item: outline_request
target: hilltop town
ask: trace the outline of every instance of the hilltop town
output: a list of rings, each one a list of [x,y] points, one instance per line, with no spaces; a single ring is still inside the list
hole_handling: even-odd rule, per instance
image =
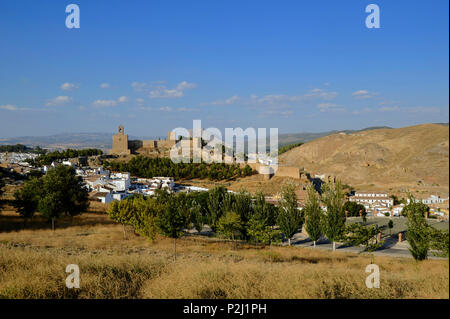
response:
[[[160,256],[166,261],[169,251],[164,238],[157,237],[156,232],[180,239],[178,254],[175,243],[174,256],[196,269],[201,263],[189,261],[194,252],[201,260],[205,256],[221,264],[224,257],[218,257],[207,248],[199,248],[197,241],[208,248],[216,239],[220,245],[228,245],[226,238],[232,239],[233,247],[244,247],[251,252],[254,248],[249,239],[269,246],[270,263],[275,258],[291,258],[289,263],[295,262],[297,254],[305,255],[304,249],[317,248],[309,258],[320,265],[328,250],[340,250],[332,255],[332,265],[340,273],[349,267],[348,259],[351,254],[370,251],[380,264],[392,263],[389,258],[411,258],[407,214],[413,204],[424,209],[424,221],[434,232],[431,247],[420,259],[445,257],[445,237],[449,222],[449,206],[448,189],[443,185],[436,186],[425,183],[417,186],[428,192],[417,192],[417,188],[408,188],[409,183],[401,184],[404,189],[389,187],[386,181],[376,183],[368,173],[363,183],[355,183],[352,173],[339,171],[331,164],[315,163],[322,153],[330,150],[319,148],[329,141],[361,138],[373,142],[373,135],[385,134],[382,129],[354,136],[339,133],[288,148],[281,156],[276,171],[271,170],[273,163],[257,154],[247,154],[245,162],[239,163],[234,154],[232,164],[174,163],[169,157],[171,148],[178,143],[191,149],[194,145],[203,146],[205,141],[192,139],[178,139],[170,132],[167,140],[129,140],[123,126],[119,126],[117,133],[112,135],[112,148],[107,152],[95,149],[54,151],[34,150],[16,146],[0,154],[0,173],[3,184],[1,201],[3,206],[0,216],[0,229],[17,229],[14,236],[0,232],[0,240],[5,243],[16,242],[41,250],[40,244],[58,250],[54,253],[61,258],[61,249],[73,255],[78,248],[33,237],[48,231],[48,218],[45,211],[34,217],[36,210],[41,209],[44,199],[30,197],[24,190],[31,189],[36,181],[53,191],[48,179],[60,178],[61,187],[72,189],[73,185],[64,186],[64,180],[80,180],[79,193],[85,193],[88,204],[88,212],[66,216],[50,215],[53,232],[56,218],[56,234],[66,241],[83,236],[73,242],[84,246],[88,253],[102,254],[107,250],[134,249],[139,259],[145,254]],[[318,211],[326,217],[333,202],[326,203],[326,196],[342,196],[337,201],[342,205],[343,233],[358,227],[368,230],[366,244],[359,242],[348,245],[343,238],[331,239],[323,233],[312,242],[307,226],[311,202],[311,191],[318,197]],[[299,221],[301,227],[290,233],[281,226],[279,216],[287,209],[302,215],[305,221]],[[448,158],[448,143],[436,137],[436,142],[442,149],[432,148],[441,155],[435,165],[439,168],[441,157]],[[255,261],[252,267],[261,268],[259,258],[232,247],[231,254],[235,264],[236,253]],[[231,233],[224,231],[223,225],[229,218],[236,218],[239,226]],[[158,218],[167,218],[166,223],[180,227],[176,236],[164,229]],[[403,296],[417,296],[425,293],[423,288],[404,291]],[[297,247],[293,257],[287,257],[283,245]],[[346,155],[347,164],[352,166],[351,160],[358,161],[357,151],[351,149],[352,156]],[[370,161],[365,167],[354,167],[354,173],[359,173],[373,169]],[[395,128],[385,140],[385,144],[396,143]],[[390,157],[384,150],[383,155],[386,161],[381,169],[388,169]],[[258,233],[253,226],[255,222],[263,223],[263,233]],[[139,293],[143,296],[161,296],[151,290]],[[33,228],[31,237],[22,237],[29,227]],[[257,219],[258,211],[269,215],[261,220]],[[431,260],[439,270],[442,265],[440,260]],[[420,127],[407,128],[408,132],[424,129]],[[206,156],[214,155],[213,149],[207,149]],[[227,291],[227,296],[235,296],[232,289]],[[339,164],[339,154],[331,154],[335,159]],[[187,219],[181,224],[176,224],[179,218]],[[340,265],[336,258],[342,258],[345,264]],[[239,235],[239,241],[235,243],[234,235]],[[364,145],[359,152],[368,152]],[[11,249],[8,243],[0,248]],[[393,293],[382,291],[391,298]],[[301,296],[320,296],[313,293]],[[431,157],[427,165],[434,165]],[[107,296],[117,296],[109,291]],[[133,293],[126,289],[126,296]],[[24,214],[30,208],[31,215]],[[27,204],[28,199],[36,204]],[[22,224],[19,215],[25,219]],[[436,281],[434,277],[426,282]],[[322,162],[329,157],[321,157]],[[311,148],[316,152],[308,153]]]
[[[430,135],[429,140],[434,140],[437,147],[425,142],[434,153],[442,155],[434,163],[440,165],[448,159],[448,135],[445,141],[445,132],[448,132],[448,126],[430,124],[400,129],[378,129],[350,134],[339,133],[321,138],[292,149],[280,156],[280,164],[274,174],[265,170],[269,165],[255,155],[255,160],[239,164],[243,167],[249,165],[254,173],[250,176],[219,180],[212,182],[184,178],[178,181],[172,176],[133,176],[128,172],[113,172],[103,167],[105,162],[111,161],[126,162],[135,156],[168,157],[171,149],[177,142],[175,135],[170,131],[167,140],[129,140],[123,126],[119,126],[117,133],[112,135],[112,149],[106,154],[62,159],[40,167],[31,167],[30,160],[36,159],[39,155],[35,153],[0,153],[0,166],[24,174],[37,170],[45,174],[49,169],[58,165],[65,165],[73,167],[78,175],[83,178],[93,200],[106,204],[116,200],[121,200],[135,194],[153,195],[156,189],[166,189],[172,192],[187,191],[206,191],[215,184],[226,185],[231,190],[237,191],[243,187],[254,193],[259,189],[265,192],[268,200],[276,202],[280,198],[281,184],[294,183],[298,186],[296,190],[300,208],[306,196],[306,188],[311,183],[318,187],[324,182],[339,179],[348,185],[347,191],[349,200],[363,205],[370,216],[399,216],[408,199],[407,193],[410,192],[423,203],[430,206],[431,214],[448,219],[448,181],[444,181],[448,173],[448,167],[434,166],[435,170],[416,184],[400,183],[406,179],[400,175],[398,182],[388,182],[387,177],[377,183],[379,175],[396,170],[403,172],[407,171],[423,176],[418,162],[411,164],[409,159],[404,168],[389,167],[390,157],[406,155],[401,148],[396,156],[386,153],[388,143],[396,143],[396,131],[404,144],[408,134]],[[343,152],[334,146],[334,155],[323,156],[329,152],[329,145],[345,145],[347,139],[353,145]],[[339,156],[346,156],[346,167],[353,168],[351,174],[348,170],[343,172],[335,169],[341,160]],[[374,147],[373,140],[379,136],[384,136],[385,151]],[[183,142],[191,149],[195,144],[202,145],[200,140],[191,139]],[[365,162],[353,167],[348,158]],[[433,159],[426,162],[427,167],[433,166]],[[355,139],[361,140],[363,144],[356,150],[358,143]],[[383,156],[383,164],[378,163],[379,156]],[[356,179],[365,175],[366,180]],[[396,176],[391,173],[389,178]],[[393,188],[392,184],[400,187]]]

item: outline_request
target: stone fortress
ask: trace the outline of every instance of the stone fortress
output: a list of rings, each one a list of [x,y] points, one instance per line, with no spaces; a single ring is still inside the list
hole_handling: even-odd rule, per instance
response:
[[[127,134],[124,134],[124,128],[121,124],[118,128],[118,133],[113,135],[113,144],[110,153],[112,155],[125,156],[133,154],[136,154],[152,156],[169,156],[171,148],[176,145],[177,141],[175,132],[169,131],[167,140],[129,140]],[[239,164],[242,166],[248,165],[260,174],[264,175],[265,179],[270,179],[272,176],[287,177],[298,179],[306,179],[306,173],[303,168],[283,166],[278,166],[275,172],[271,171],[268,166],[258,162],[254,163],[246,163],[248,162]],[[194,138],[190,140],[179,140],[181,148],[190,147],[191,157],[194,146],[201,149],[201,140],[198,138]]]
[[[146,155],[155,154],[164,154],[165,152],[169,152],[172,147],[176,144],[176,137],[174,132],[168,132],[168,140],[129,140],[127,134],[124,134],[124,128],[121,124],[118,129],[118,133],[113,135],[113,141],[112,148],[109,154],[123,156],[123,155],[140,154]]]

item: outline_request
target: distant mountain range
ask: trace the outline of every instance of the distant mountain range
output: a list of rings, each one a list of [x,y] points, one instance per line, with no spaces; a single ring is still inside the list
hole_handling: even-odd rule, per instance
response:
[[[31,147],[40,146],[41,148],[52,149],[62,149],[71,148],[75,149],[90,148],[97,148],[105,151],[112,148],[112,133],[63,133],[47,136],[26,136],[0,139],[0,145],[23,144]],[[150,139],[157,139],[161,137],[143,137],[129,136],[129,140]]]
[[[61,149],[72,148],[76,149],[89,148],[97,148],[105,151],[112,148],[112,133],[64,133],[46,136],[27,136],[8,138],[0,138],[0,145],[23,144],[27,146],[34,147],[38,146],[49,149]],[[337,131],[337,130],[315,133],[295,133],[279,134],[278,140],[279,144],[279,147],[290,144],[301,142],[305,143],[322,137],[338,133],[344,133],[349,134],[361,131],[364,131],[380,129],[391,129],[390,127],[384,126],[378,126],[376,127],[370,127],[359,130],[347,130]],[[156,139],[163,139],[166,137],[157,136],[143,137],[133,136],[129,135],[129,140]],[[435,123],[442,125],[448,125],[448,123]]]

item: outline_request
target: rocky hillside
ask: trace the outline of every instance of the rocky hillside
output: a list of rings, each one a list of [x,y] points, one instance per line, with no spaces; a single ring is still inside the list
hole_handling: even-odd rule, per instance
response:
[[[431,124],[424,124],[415,126],[393,129],[381,129],[356,132],[351,134],[339,133],[317,139],[280,155],[279,162],[283,165],[303,167],[312,174],[323,174],[336,176],[345,182],[355,186],[360,185],[390,187],[425,187],[429,189],[435,187],[448,191],[449,180],[449,125]]]

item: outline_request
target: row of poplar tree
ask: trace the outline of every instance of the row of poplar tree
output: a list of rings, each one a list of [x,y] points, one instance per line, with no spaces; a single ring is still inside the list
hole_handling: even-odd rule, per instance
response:
[[[237,193],[228,192],[224,187],[218,186],[206,192],[198,192],[170,194],[164,191],[158,191],[155,197],[141,196],[133,196],[119,202],[113,202],[108,211],[109,216],[114,220],[124,225],[131,225],[137,233],[153,239],[158,232],[173,239],[176,248],[176,239],[182,236],[185,230],[192,227],[201,232],[204,226],[208,225],[214,233],[230,239],[234,242],[236,239],[267,244],[286,239],[290,245],[292,236],[303,228],[305,223],[306,231],[314,242],[324,235],[332,242],[335,248],[335,242],[341,238],[346,229],[345,223],[346,219],[344,210],[345,194],[339,182],[323,184],[320,196],[311,185],[308,189],[308,198],[305,206],[302,210],[298,208],[298,201],[294,185],[288,184],[283,187],[278,207],[266,201],[264,195],[260,192],[253,196],[243,190]],[[328,208],[325,214],[321,207],[323,203]]]
[[[294,185],[288,184],[283,187],[280,200],[277,206],[267,202],[261,192],[253,196],[243,190],[235,194],[219,186],[205,192],[182,193],[170,194],[164,191],[157,192],[156,196],[132,196],[119,202],[114,201],[107,212],[112,219],[125,225],[131,225],[137,233],[153,239],[157,233],[173,238],[176,246],[176,239],[182,236],[185,230],[194,226],[200,233],[207,224],[214,233],[233,240],[241,240],[269,244],[285,239],[290,243],[292,236],[303,228],[314,243],[324,236],[333,243],[333,251],[337,242],[343,242],[353,245],[363,245],[365,251],[374,251],[383,244],[377,235],[383,230],[375,223],[367,224],[364,217],[362,222],[353,222],[346,225],[346,216],[362,211],[357,207],[353,213],[348,211],[351,207],[346,200],[341,182],[323,184],[318,193],[311,184],[307,190],[307,196],[302,210],[299,207]],[[43,176],[31,177],[14,195],[15,199],[13,204],[25,221],[33,218],[36,212],[51,221],[54,229],[54,220],[62,216],[74,216],[85,212],[89,206],[88,193],[81,177],[77,176],[72,168],[67,166],[59,166]],[[429,209],[427,205],[417,201],[411,195],[409,204],[405,206],[403,213],[408,218],[406,235],[411,253],[416,260],[426,259],[430,250],[436,255],[448,258],[449,244],[449,232],[437,230],[428,223],[425,217]]]
[[[348,202],[340,182],[323,184],[319,192],[311,184],[307,190],[307,198],[302,209],[298,208],[298,201],[294,184],[287,184],[282,189],[278,207],[266,201],[261,191],[254,196],[243,190],[237,193],[228,192],[224,187],[218,186],[206,192],[200,192],[169,194],[165,191],[159,191],[154,197],[142,196],[133,196],[119,202],[113,202],[108,211],[109,216],[114,220],[124,225],[124,236],[126,236],[125,225],[131,225],[136,232],[151,239],[158,233],[174,239],[174,250],[176,259],[176,240],[181,237],[186,229],[194,228],[200,233],[207,224],[213,233],[232,240],[233,245],[238,240],[267,244],[287,240],[289,245],[294,234],[301,231],[303,227],[314,244],[322,237],[326,237],[333,245],[333,252],[336,248],[336,242],[343,242],[350,245],[364,246],[363,251],[372,252],[383,245],[379,235],[383,230],[375,223],[367,224],[363,215],[363,221],[346,224]],[[429,225],[425,219],[427,206],[416,202],[412,197],[410,203],[405,208],[408,219],[408,228],[407,237],[413,257],[418,260],[426,259],[430,249],[435,249],[440,256],[448,256],[448,231],[439,231]],[[391,220],[389,227],[393,225]]]

